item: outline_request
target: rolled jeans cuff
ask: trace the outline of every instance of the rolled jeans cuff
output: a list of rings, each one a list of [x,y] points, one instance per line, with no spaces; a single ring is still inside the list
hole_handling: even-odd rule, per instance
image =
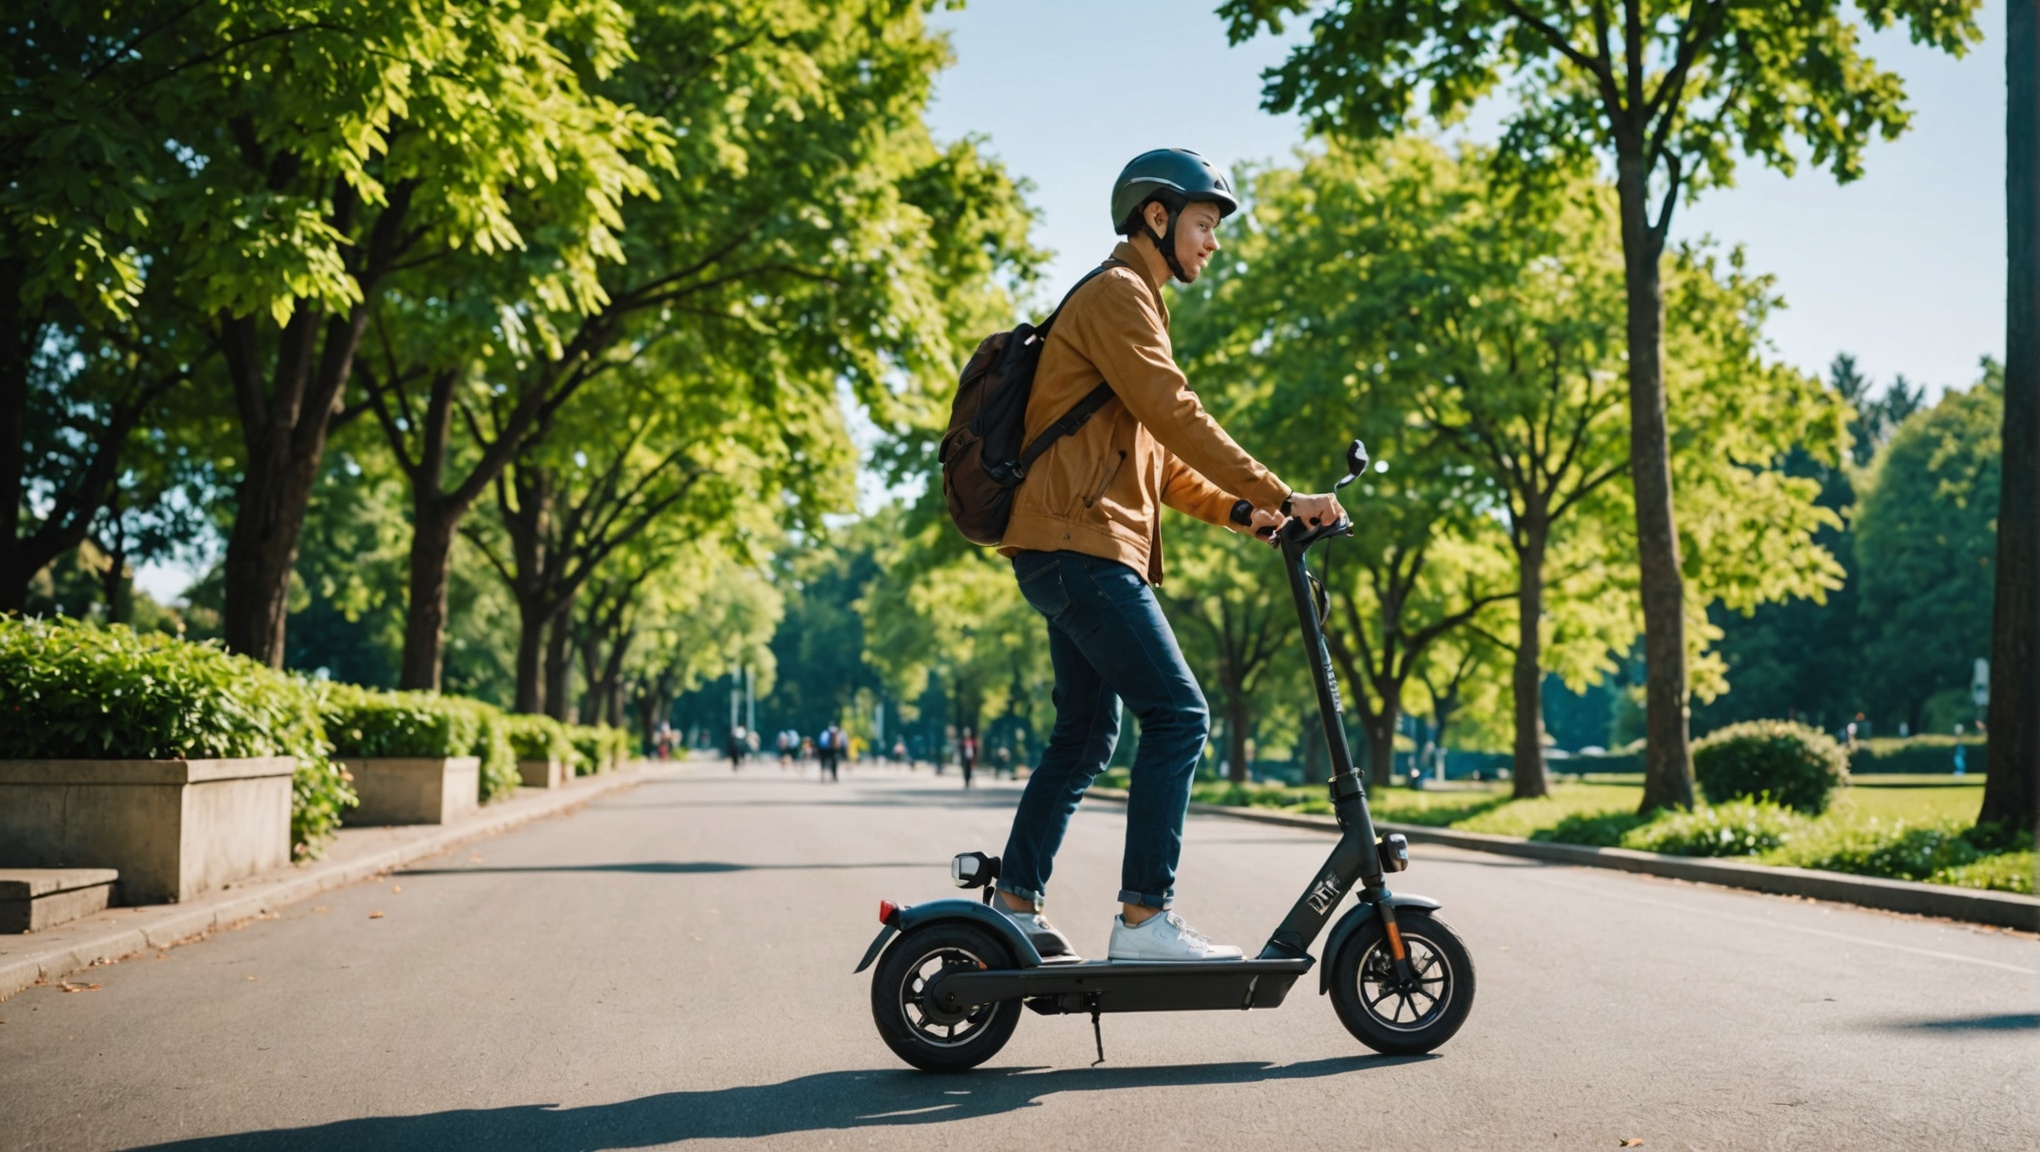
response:
[[[1045,896],[1042,892],[1031,891],[1002,881],[996,883],[995,888],[999,891],[1032,901],[1034,912],[1039,913],[1043,910]]]
[[[1120,903],[1136,905],[1168,911],[1173,905],[1173,892],[1156,895],[1142,893],[1131,890],[1121,890],[1117,897]]]

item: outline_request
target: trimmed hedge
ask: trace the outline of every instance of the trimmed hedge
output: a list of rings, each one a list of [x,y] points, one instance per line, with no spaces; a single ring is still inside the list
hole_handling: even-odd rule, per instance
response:
[[[308,683],[212,645],[189,642],[160,634],[138,634],[122,625],[103,627],[67,619],[39,620],[0,617],[0,746],[11,759],[201,759],[294,756],[292,823],[293,853],[297,858],[315,858],[338,825],[341,812],[358,801],[342,768],[332,762],[315,692]]]
[[[1695,743],[1692,754],[1694,776],[1710,802],[1717,804],[1740,798],[1763,798],[1806,814],[1817,815],[1824,811],[1834,790],[1848,781],[1848,755],[1834,739],[1818,729],[1788,721],[1760,720],[1728,726]]]
[[[1987,754],[1986,738],[1979,736],[1923,735],[1910,737],[1882,737],[1859,741],[1848,748],[1849,770],[1854,773],[1952,774],[1955,749],[1958,743],[1965,748],[1965,768],[1968,773],[1980,775],[1984,772]]]
[[[566,726],[553,718],[541,715],[509,714],[507,718],[509,737],[517,760],[554,760],[570,765],[574,755],[574,747]]]
[[[567,730],[573,750],[572,760],[575,776],[591,775],[618,767],[626,761],[634,751],[634,744],[629,734],[623,730],[604,725],[567,725]]]
[[[333,683],[324,687],[322,708],[335,755],[342,758],[408,757],[443,758],[474,756],[481,760],[478,800],[484,804],[511,794],[519,783],[508,718],[498,709],[481,702],[429,692],[391,692]]]

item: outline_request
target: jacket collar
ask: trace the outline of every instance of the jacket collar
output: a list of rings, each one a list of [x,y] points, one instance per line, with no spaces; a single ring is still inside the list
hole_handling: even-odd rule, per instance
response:
[[[1169,314],[1160,285],[1151,278],[1147,262],[1138,250],[1128,241],[1123,240],[1114,247],[1111,257],[1125,264],[1138,273],[1149,289],[1157,307],[1166,322]]]

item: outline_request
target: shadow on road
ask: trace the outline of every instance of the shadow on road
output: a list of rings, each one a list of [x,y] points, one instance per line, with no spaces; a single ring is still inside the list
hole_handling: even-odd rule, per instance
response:
[[[765,870],[808,871],[913,868],[941,868],[943,862],[798,863],[745,864],[713,861],[693,862],[642,861],[599,864],[567,865],[497,866],[403,869],[393,874],[404,876],[421,876],[501,873],[567,873],[600,872],[679,875],[684,874],[713,874]]]
[[[362,1118],[306,1127],[251,1132],[151,1145],[147,1149],[222,1152],[303,1152],[501,1148],[546,1152],[649,1147],[693,1139],[773,1137],[805,1132],[899,1125],[935,1124],[1000,1114],[1035,1106],[1056,1093],[1171,1087],[1230,1085],[1325,1077],[1435,1058],[1355,1056],[1284,1065],[1243,1062],[1213,1065],[1043,1070],[1013,1067],[942,1078],[903,1070],[823,1073],[766,1085],[656,1095],[633,1100],[575,1108],[534,1105],[439,1112],[415,1116]]]
[[[1887,1029],[1907,1031],[1944,1032],[1970,1032],[2025,1031],[2040,1030],[2040,1013],[2022,1014],[1988,1014],[1959,1017],[1899,1021],[1885,1025]]]

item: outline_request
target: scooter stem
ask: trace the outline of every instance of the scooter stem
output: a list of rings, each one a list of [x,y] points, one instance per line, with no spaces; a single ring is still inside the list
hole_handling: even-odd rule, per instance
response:
[[[1342,830],[1356,833],[1362,842],[1371,846],[1377,838],[1365,800],[1364,784],[1354,762],[1341,719],[1343,706],[1323,630],[1316,613],[1306,573],[1306,556],[1314,535],[1293,519],[1282,531],[1279,541],[1307,652],[1312,664],[1312,675],[1332,770],[1329,784],[1334,811]],[[1368,888],[1380,888],[1383,879],[1377,862],[1362,873]]]

